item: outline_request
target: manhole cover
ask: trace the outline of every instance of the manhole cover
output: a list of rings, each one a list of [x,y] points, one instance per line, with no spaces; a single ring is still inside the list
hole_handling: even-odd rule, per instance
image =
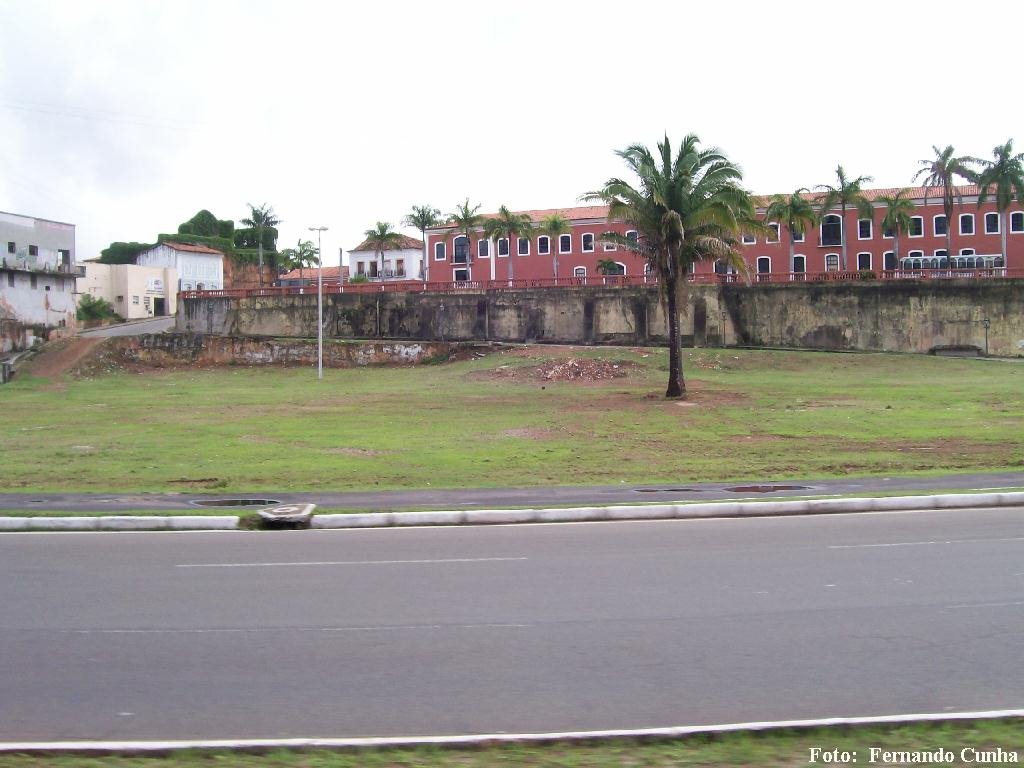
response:
[[[801,490],[807,490],[809,487],[796,485],[753,485],[749,486],[744,486],[732,487],[724,489],[728,491],[742,493],[768,493],[780,491]]]
[[[635,492],[644,493],[660,493],[671,492],[675,493],[680,492],[700,492],[700,489],[692,488],[679,487],[677,488],[644,488],[634,489]]]
[[[280,504],[279,500],[267,499],[213,499],[211,500],[198,500],[191,502],[194,505],[206,507],[246,507],[250,506],[265,507]]]

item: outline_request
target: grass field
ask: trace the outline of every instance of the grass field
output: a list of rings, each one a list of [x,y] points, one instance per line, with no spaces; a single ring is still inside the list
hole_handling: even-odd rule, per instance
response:
[[[742,733],[659,742],[612,741],[589,744],[520,745],[471,749],[395,749],[348,751],[273,752],[259,755],[222,752],[176,753],[167,757],[0,756],[0,768],[202,768],[209,765],[224,768],[477,768],[501,766],[532,768],[678,768],[682,766],[799,766],[837,764],[841,763],[809,760],[811,747],[857,753],[857,765],[890,766],[882,752],[950,750],[955,758],[951,765],[974,764],[961,761],[961,750],[967,748],[989,753],[1000,747],[1006,757],[1016,752],[1019,760],[1003,760],[999,765],[1020,765],[1024,751],[1024,729],[1020,720],[843,728],[825,728],[802,731],[776,731],[760,734]],[[874,762],[870,762],[872,747],[879,749]]]
[[[519,347],[465,362],[405,368],[327,370],[321,383],[310,369],[227,368],[116,372],[56,382],[24,375],[0,390],[0,433],[4,489],[31,491],[248,491],[682,482],[797,477],[993,470],[1024,467],[1024,364],[902,355],[699,350],[684,355],[690,398],[682,402],[664,401],[665,350]],[[603,360],[614,379],[551,381],[542,376],[567,358]]]

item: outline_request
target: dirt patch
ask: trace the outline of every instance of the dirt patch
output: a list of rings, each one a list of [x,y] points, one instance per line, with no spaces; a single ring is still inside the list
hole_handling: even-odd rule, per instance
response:
[[[627,378],[642,370],[643,366],[631,361],[570,357],[565,359],[549,360],[534,366],[521,366],[503,365],[491,370],[474,372],[470,377],[494,380],[533,382],[572,382],[585,383]]]
[[[38,356],[29,363],[28,372],[35,376],[53,379],[62,375],[81,363],[104,340],[101,338],[76,337],[49,343]]]
[[[376,450],[348,447],[327,448],[322,452],[330,454],[336,454],[357,457],[374,457],[384,455],[385,452]]]
[[[505,438],[518,438],[536,440],[545,440],[552,439],[555,435],[555,431],[544,429],[518,428],[503,430],[499,436]]]

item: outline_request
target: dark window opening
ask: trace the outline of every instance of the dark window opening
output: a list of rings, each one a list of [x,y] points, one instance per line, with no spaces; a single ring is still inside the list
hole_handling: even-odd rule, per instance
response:
[[[822,245],[829,246],[840,245],[842,241],[842,225],[840,217],[836,215],[828,215],[823,219],[821,231]]]

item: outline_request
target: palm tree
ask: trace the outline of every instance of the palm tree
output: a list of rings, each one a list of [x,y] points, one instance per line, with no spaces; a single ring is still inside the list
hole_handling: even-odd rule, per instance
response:
[[[883,218],[881,224],[883,231],[892,231],[894,238],[894,258],[898,266],[900,257],[899,245],[901,232],[909,230],[911,226],[911,217],[916,209],[912,200],[905,196],[907,190],[901,189],[893,195],[880,195],[876,200],[883,205]]]
[[[848,207],[854,207],[862,218],[873,219],[873,211],[870,201],[863,195],[863,185],[873,181],[872,177],[866,176],[861,176],[854,179],[848,179],[843,168],[840,164],[836,169],[837,179],[837,186],[820,185],[816,188],[824,192],[821,202],[820,215],[822,221],[828,212],[838,205],[841,211],[841,268],[844,272],[848,266],[846,223],[846,211]]]
[[[380,260],[380,278],[384,279],[384,254],[386,250],[393,249],[401,245],[402,235],[393,230],[390,223],[377,221],[375,228],[366,230],[364,234],[368,242],[376,252]]]
[[[943,208],[946,222],[946,251],[948,260],[953,256],[952,238],[954,203],[962,204],[962,196],[956,186],[954,177],[958,176],[967,181],[976,179],[977,175],[971,165],[981,162],[976,158],[965,156],[956,156],[952,144],[941,150],[933,144],[934,158],[920,160],[921,167],[911,181],[916,181],[923,176],[922,185],[924,189],[924,206],[928,205],[928,187],[940,187],[942,191]]]
[[[429,262],[427,254],[425,234],[426,230],[441,223],[439,210],[428,205],[422,206],[413,206],[412,210],[403,220],[403,225],[412,227],[421,232],[423,254],[423,260],[421,268],[421,276],[425,282],[429,282]]]
[[[993,148],[994,159],[990,161],[981,160],[982,168],[976,179],[981,188],[978,200],[978,208],[992,195],[999,215],[1000,225],[1002,265],[1007,267],[1007,229],[1006,214],[1015,197],[1018,202],[1024,203],[1024,153],[1013,154],[1012,138],[1003,145]]]
[[[453,227],[457,233],[465,236],[467,243],[467,263],[471,264],[473,260],[473,255],[471,246],[473,235],[479,228],[484,219],[478,212],[482,205],[470,206],[468,196],[465,201],[457,205],[455,212],[447,214],[447,223]],[[454,252],[454,241],[453,243],[453,254]]]
[[[552,261],[553,277],[557,280],[558,276],[558,268],[557,245],[561,235],[570,233],[571,227],[569,220],[557,213],[546,216],[542,219],[538,228],[538,231],[548,236],[550,253],[552,257]]]
[[[262,289],[264,283],[263,268],[263,235],[265,230],[277,226],[280,222],[273,210],[268,204],[264,203],[258,207],[248,204],[251,216],[241,219],[241,223],[246,226],[255,229],[257,233],[257,240],[259,275],[259,284]]]
[[[801,187],[788,197],[777,195],[772,198],[766,211],[766,221],[774,220],[784,224],[789,234],[789,269],[793,269],[795,249],[795,236],[804,234],[817,225],[819,218],[808,196],[809,190]]]
[[[618,178],[609,179],[601,190],[585,194],[582,199],[603,202],[609,206],[608,220],[625,222],[639,233],[635,240],[610,232],[601,236],[603,240],[616,243],[645,257],[651,270],[658,276],[665,300],[669,342],[669,381],[665,397],[685,397],[681,357],[678,307],[687,272],[697,261],[721,259],[745,272],[739,241],[741,234],[756,228],[754,205],[748,192],[739,187],[743,172],[718,148],[700,149],[698,137],[692,134],[685,137],[674,157],[668,136],[658,143],[656,156],[644,145],[633,145],[618,153],[639,182],[635,185]]]
[[[501,206],[496,216],[486,219],[483,226],[487,238],[502,237],[508,237],[507,279],[511,282],[514,278],[513,255],[519,249],[513,245],[518,242],[518,238],[529,236],[534,230],[532,220],[528,215],[513,213],[505,206]]]

